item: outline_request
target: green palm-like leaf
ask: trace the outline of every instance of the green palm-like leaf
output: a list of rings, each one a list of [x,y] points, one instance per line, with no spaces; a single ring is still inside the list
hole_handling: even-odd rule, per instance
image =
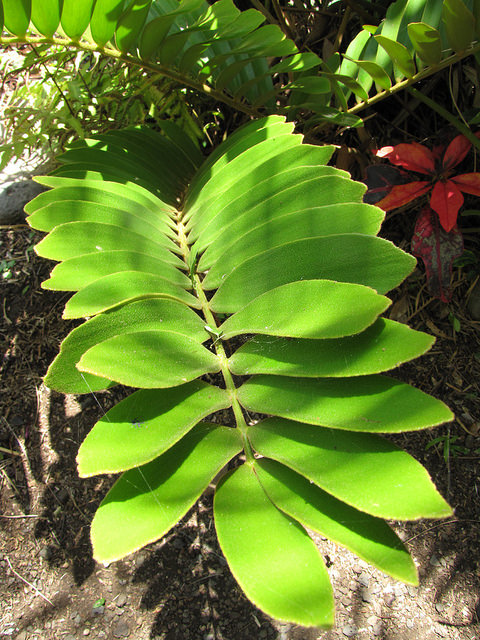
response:
[[[333,149],[308,146],[281,117],[271,116],[248,123],[225,141],[202,163],[186,137],[169,124],[156,134],[145,129],[128,130],[78,144],[63,156],[63,167],[39,182],[52,188],[27,206],[30,225],[49,233],[37,246],[37,253],[58,261],[44,287],[75,292],[66,305],[64,316],[88,318],[66,338],[46,377],[46,385],[70,393],[87,393],[120,383],[140,388],[107,413],[84,440],[77,457],[81,475],[124,472],[97,511],[91,532],[96,557],[103,561],[115,560],[164,535],[187,511],[210,482],[240,452],[246,461],[219,481],[214,510],[219,540],[233,573],[249,598],[270,615],[305,625],[331,625],[333,618],[331,590],[322,560],[303,527],[320,531],[397,578],[416,583],[415,565],[382,518],[444,517],[451,512],[419,463],[377,434],[427,428],[452,419],[444,404],[399,381],[378,374],[427,351],[432,338],[380,317],[391,301],[384,295],[412,271],[414,260],[376,234],[383,218],[381,210],[361,203],[365,187],[327,164]],[[250,21],[225,26],[228,3],[203,17],[210,28],[217,19],[219,29],[243,31]],[[230,407],[232,420],[227,426],[200,422]],[[244,409],[272,416],[250,427]],[[124,18],[134,32],[133,15]],[[252,377],[236,383],[235,375]]]
[[[275,74],[319,66],[321,61],[315,54],[300,54],[294,42],[288,39],[277,25],[266,24],[263,14],[253,8],[242,13],[231,0],[220,0],[211,5],[203,0],[96,0],[0,0],[0,6],[6,31],[5,35],[0,34],[0,43],[8,44],[13,41],[58,44],[90,51],[100,48],[105,55],[136,65],[142,65],[155,72],[210,95],[248,113],[257,113],[254,103],[273,108],[275,95],[282,90],[282,86],[275,87],[271,79]],[[147,149],[144,164],[149,163]]]

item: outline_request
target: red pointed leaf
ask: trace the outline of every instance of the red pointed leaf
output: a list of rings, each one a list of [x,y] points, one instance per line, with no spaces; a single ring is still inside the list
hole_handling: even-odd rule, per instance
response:
[[[388,195],[394,185],[404,184],[410,180],[410,176],[404,171],[396,167],[385,164],[375,164],[366,168],[366,177],[364,181],[368,189],[364,196],[364,202],[368,204],[375,204]]]
[[[450,169],[458,165],[466,156],[472,145],[470,141],[463,135],[457,135],[447,147],[444,155],[442,164],[444,169]]]
[[[418,143],[414,142],[410,144],[401,144],[393,146],[387,146],[380,149],[376,152],[377,157],[387,158],[392,164],[403,167],[409,170],[425,174],[430,174],[435,172],[435,159],[433,153],[426,147]]]
[[[444,182],[438,182],[434,185],[430,201],[431,208],[438,214],[442,227],[448,232],[455,226],[459,210],[463,203],[464,199],[459,189],[450,179]]]
[[[480,173],[470,173],[457,176],[451,179],[457,186],[462,192],[470,194],[477,196],[480,196]]]
[[[440,226],[438,216],[428,207],[424,207],[417,220],[411,245],[412,253],[423,260],[425,266],[429,290],[435,297],[439,298],[444,302],[448,302],[451,297],[450,285],[453,260],[463,254],[463,238],[457,226],[448,233]]]
[[[404,205],[421,196],[428,192],[431,187],[430,183],[423,181],[415,181],[403,185],[393,186],[388,195],[383,198],[375,204],[385,211],[389,211]]]

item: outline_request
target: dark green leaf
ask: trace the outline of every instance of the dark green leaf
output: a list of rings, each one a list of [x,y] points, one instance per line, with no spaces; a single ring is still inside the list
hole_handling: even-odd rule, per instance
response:
[[[462,0],[444,0],[443,5],[442,20],[445,27],[448,42],[455,53],[461,53],[471,45],[474,38],[475,26],[475,19],[471,11],[469,11]]]
[[[442,49],[440,33],[435,29],[427,24],[421,23],[412,23],[408,25],[408,34],[411,40],[417,54],[422,61],[429,65],[436,65],[441,61],[442,55]]]

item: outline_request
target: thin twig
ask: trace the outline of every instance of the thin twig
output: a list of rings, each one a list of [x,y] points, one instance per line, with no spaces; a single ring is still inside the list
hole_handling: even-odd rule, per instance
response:
[[[6,453],[17,456],[21,456],[21,454],[20,453],[10,449],[3,447],[0,446],[0,452],[5,453]]]
[[[291,27],[287,22],[283,13],[282,9],[279,4],[277,0],[271,0],[277,17],[281,28],[285,35],[292,40],[295,40],[295,37],[292,31]]]
[[[0,518],[13,519],[35,518],[47,520],[49,519],[47,517],[34,514],[11,515],[8,515],[0,514]]]
[[[269,23],[274,24],[278,24],[277,20],[274,17],[259,0],[251,0],[252,3],[256,8],[259,11],[263,14]]]
[[[24,578],[13,568],[8,556],[4,554],[4,557],[6,560],[11,570],[14,574],[16,576],[35,591],[36,593],[52,606],[54,606],[53,602],[52,602],[38,590],[38,588]]]
[[[443,107],[411,86],[408,90],[408,92],[421,101],[453,125],[461,134],[465,135],[472,144],[475,147],[480,150],[480,140],[476,137],[468,126],[467,126]]]

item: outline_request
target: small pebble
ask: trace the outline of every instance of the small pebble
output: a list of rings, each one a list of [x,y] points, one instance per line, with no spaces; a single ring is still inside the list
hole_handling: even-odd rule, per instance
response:
[[[433,628],[434,632],[441,637],[446,637],[448,636],[448,632],[446,628],[439,624],[435,624]]]
[[[361,597],[364,602],[370,603],[374,600],[374,595],[371,590],[367,588],[363,588],[360,593]]]
[[[386,605],[389,607],[394,603],[395,599],[395,595],[393,594],[389,594],[387,595],[386,595],[384,600]]]
[[[348,624],[342,627],[342,633],[347,637],[353,637],[357,634],[358,630],[358,629],[355,625],[351,624]]]
[[[52,554],[52,552],[50,548],[48,547],[44,547],[40,550],[39,555],[42,559],[47,561],[51,558]]]
[[[379,620],[373,627],[372,632],[375,636],[379,636],[383,634],[383,625]]]
[[[361,585],[365,587],[367,587],[369,586],[370,578],[368,574],[364,572],[362,572],[359,576],[358,580]]]
[[[445,609],[446,608],[444,604],[440,603],[436,603],[435,606],[435,608],[438,613],[442,613]]]
[[[118,596],[115,600],[115,605],[118,607],[124,607],[127,601],[127,597],[125,593],[122,593],[118,595]]]
[[[406,626],[411,629],[414,627],[414,621],[412,619],[408,619],[406,623]]]
[[[77,625],[81,623],[81,616],[78,614],[74,617],[73,622]]]
[[[374,626],[377,622],[377,617],[375,616],[369,616],[366,621],[369,626]]]
[[[130,630],[126,622],[121,621],[114,625],[113,631],[113,635],[115,638],[119,638],[128,637],[130,634]]]
[[[105,606],[101,605],[103,606],[95,607],[92,610],[94,615],[101,615],[103,614],[105,610]]]
[[[432,555],[429,561],[429,564],[432,566],[441,566],[441,562],[440,561],[436,555]]]
[[[88,636],[90,633],[90,629],[86,628],[83,631],[83,636]]]

